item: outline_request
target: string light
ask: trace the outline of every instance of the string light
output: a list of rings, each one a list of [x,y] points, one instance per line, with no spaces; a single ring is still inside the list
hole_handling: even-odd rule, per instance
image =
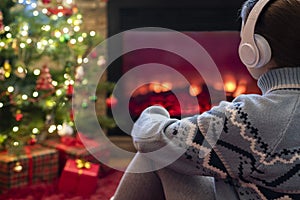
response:
[[[3,108],[4,105],[1,101],[0,104],[0,108]]]
[[[31,6],[32,8],[36,8],[37,6],[37,4],[36,3],[32,3]]]
[[[9,26],[5,26],[4,29],[6,32],[10,31],[10,27]]]
[[[7,33],[6,37],[9,39],[12,38],[12,34],[11,33]]]
[[[33,97],[35,98],[39,96],[39,94],[36,90],[34,93],[33,91]]]
[[[94,37],[96,34],[96,32],[95,31],[91,31],[90,34],[90,36]]]
[[[19,131],[19,127],[15,126],[15,128],[14,126],[12,130],[14,131],[12,132],[18,132]]]
[[[89,59],[88,58],[84,58],[83,61],[83,63],[88,63],[89,61]]]
[[[79,26],[75,26],[74,29],[75,32],[79,32],[80,31],[80,27]]]
[[[14,87],[13,86],[9,86],[7,89],[8,92],[11,93],[14,91]]]
[[[4,42],[0,42],[0,47],[4,47],[5,45],[5,43]]]
[[[33,134],[38,134],[39,132],[38,128],[33,128],[32,131]]]
[[[35,17],[39,15],[39,12],[37,11],[33,11],[33,16],[35,16]]]
[[[41,28],[42,30],[47,31],[47,32],[51,30],[51,26],[49,25],[43,25]]]
[[[51,125],[48,130],[49,133],[53,133],[56,129],[56,126],[55,125]]]
[[[33,71],[34,75],[38,76],[39,74],[40,76],[40,69],[36,69]]]
[[[57,130],[62,130],[63,126],[62,128],[62,125],[57,125]]]
[[[27,44],[31,44],[32,43],[32,39],[29,38],[26,40]]]
[[[62,95],[62,91],[61,90],[57,90],[56,93],[57,97],[58,96]]]
[[[13,143],[14,146],[19,146],[19,142],[16,141],[14,142]]]
[[[22,48],[22,49],[26,47],[25,43],[20,43],[20,48]]]
[[[25,94],[23,95],[22,96],[22,100],[27,100],[28,98],[29,97]]]
[[[43,10],[42,8],[42,13],[45,14],[49,13],[48,12],[48,11],[45,7]]]
[[[84,38],[82,37],[78,37],[78,42],[83,42]]]
[[[74,45],[75,43],[76,45],[76,40],[74,39],[72,39],[71,38],[70,43]]]
[[[58,82],[56,81],[52,81],[52,85],[55,87],[58,86]]]

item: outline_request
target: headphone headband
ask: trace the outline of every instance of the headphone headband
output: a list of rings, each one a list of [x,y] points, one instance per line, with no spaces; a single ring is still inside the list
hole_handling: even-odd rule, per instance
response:
[[[239,53],[242,61],[247,67],[252,68],[256,68],[261,67],[262,64],[260,62],[261,58],[261,54],[265,52],[260,52],[260,50],[257,43],[254,31],[255,31],[255,27],[258,19],[261,13],[264,8],[270,1],[271,0],[259,0],[254,6],[250,12],[246,21],[242,23],[241,34],[241,41],[239,49]],[[268,48],[269,48],[269,44],[267,43]],[[261,37],[263,36],[258,36]],[[262,63],[265,64],[267,63]]]

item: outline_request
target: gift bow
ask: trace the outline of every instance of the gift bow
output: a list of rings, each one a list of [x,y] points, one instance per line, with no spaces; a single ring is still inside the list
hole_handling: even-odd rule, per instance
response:
[[[76,159],[76,165],[78,169],[84,169],[82,168],[89,169],[91,168],[91,163],[90,162],[79,159]]]

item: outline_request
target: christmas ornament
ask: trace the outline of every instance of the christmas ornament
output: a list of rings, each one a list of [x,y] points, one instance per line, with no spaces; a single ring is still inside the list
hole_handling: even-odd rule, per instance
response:
[[[4,75],[7,79],[8,77],[9,79],[11,72],[12,69],[10,64],[8,60],[5,60],[3,67],[4,69],[4,73],[5,71]]]
[[[81,82],[84,76],[84,68],[82,66],[78,66],[76,69],[75,74],[75,80],[80,82],[80,80]]]
[[[13,167],[13,171],[17,173],[21,172],[23,169],[23,167],[20,162],[16,162],[15,166]]]
[[[67,88],[66,95],[66,96],[70,98],[71,97],[72,97],[74,89],[73,85],[71,84],[69,84]]]
[[[44,4],[48,4],[52,1],[50,0],[42,0],[42,3]]]
[[[21,121],[23,117],[23,115],[20,110],[17,110],[16,115],[15,117],[16,121]]]
[[[112,108],[116,106],[118,101],[117,100],[112,94],[111,96],[106,99],[106,103],[107,107]]]
[[[26,77],[26,73],[27,71],[24,64],[23,63],[19,61],[16,65],[16,71],[15,69],[14,73],[17,77],[22,78],[22,79]]]
[[[82,105],[81,105],[83,109],[84,107],[84,109],[88,107],[88,104],[86,100],[83,100]]]
[[[0,12],[0,34],[4,33],[4,28],[3,19],[3,15],[1,9]]]
[[[48,68],[47,65],[44,65],[38,78],[36,82],[36,90],[53,90],[54,88],[54,86],[52,84],[52,78]]]
[[[63,123],[62,127],[59,131],[58,129],[58,135],[62,137],[63,136],[69,136],[73,135],[74,131],[73,128],[66,123]]]
[[[1,81],[5,80],[5,71],[3,67],[1,67],[0,70],[0,79]]]
[[[37,143],[37,139],[35,135],[34,136],[33,134],[28,142],[29,145],[33,145]]]
[[[89,100],[95,102],[97,101],[97,96],[95,95],[93,95],[89,97]]]
[[[77,159],[75,160],[77,168],[80,169],[87,168],[85,169],[90,169],[91,167],[91,163],[83,160],[81,159]]]

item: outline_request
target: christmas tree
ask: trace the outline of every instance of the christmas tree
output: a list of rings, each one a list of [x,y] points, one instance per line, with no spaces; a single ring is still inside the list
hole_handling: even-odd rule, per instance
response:
[[[58,133],[61,135],[70,134],[75,131],[72,106],[73,87],[87,81],[84,77],[84,68],[81,64],[89,62],[85,58],[90,52],[102,39],[95,31],[86,32],[80,29],[83,22],[83,17],[76,6],[74,0],[18,0],[18,2],[13,0],[1,0],[0,5],[0,119],[0,147],[15,149],[29,143],[34,143],[38,139],[45,137],[45,135]],[[105,116],[99,116],[100,124],[105,127],[113,125],[111,120]],[[88,101],[97,101],[97,96],[88,96],[87,98],[83,98],[82,107],[87,107]],[[112,84],[105,82],[100,88],[108,90],[112,89]],[[102,58],[104,55],[94,55]]]

